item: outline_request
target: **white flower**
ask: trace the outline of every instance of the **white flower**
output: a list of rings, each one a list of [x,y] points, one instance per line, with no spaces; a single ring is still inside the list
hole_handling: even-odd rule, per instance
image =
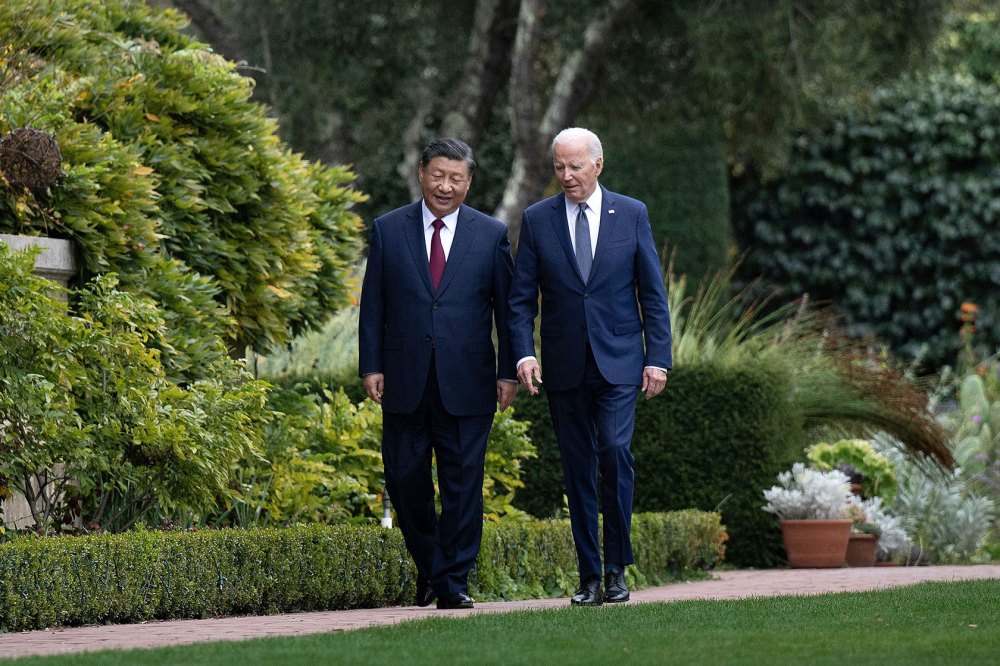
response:
[[[848,477],[838,470],[822,471],[808,468],[802,463],[795,463],[790,472],[783,472],[777,476],[781,485],[764,491],[764,497],[769,503],[762,508],[782,519],[837,519],[844,518],[849,505],[858,500],[852,495]]]

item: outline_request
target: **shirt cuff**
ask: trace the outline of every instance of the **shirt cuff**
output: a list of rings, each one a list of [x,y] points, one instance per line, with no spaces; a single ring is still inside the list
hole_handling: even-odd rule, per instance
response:
[[[521,365],[525,362],[529,360],[532,360],[537,361],[536,357],[534,356],[528,356],[521,358],[516,364],[516,369],[519,369]]]

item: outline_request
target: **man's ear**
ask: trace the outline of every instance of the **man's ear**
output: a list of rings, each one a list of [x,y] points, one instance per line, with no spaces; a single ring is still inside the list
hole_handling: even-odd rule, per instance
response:
[[[599,177],[603,169],[603,156],[599,156],[595,161],[596,172]]]

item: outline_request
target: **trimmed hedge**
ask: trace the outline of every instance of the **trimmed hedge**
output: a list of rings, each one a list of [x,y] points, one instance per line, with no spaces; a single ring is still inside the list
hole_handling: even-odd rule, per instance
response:
[[[735,367],[700,364],[672,369],[665,394],[647,403],[640,394],[632,450],[636,458],[635,511],[664,511],[691,508],[720,512],[731,541],[727,546],[727,560],[739,566],[772,566],[784,560],[782,542],[773,517],[762,511],[762,490],[773,485],[776,475],[802,456],[805,435],[800,414],[790,398],[792,389],[788,375],[780,369],[757,364]],[[527,486],[519,491],[514,504],[538,517],[553,516],[562,510],[564,489],[559,456],[546,399],[521,393],[514,403],[519,419],[532,422],[528,432],[537,449],[538,459],[524,461],[522,479]]]
[[[68,538],[21,538],[0,545],[0,631],[17,631],[56,626],[218,616],[377,607],[408,603],[415,595],[416,574],[399,531],[375,526],[312,526],[296,528],[178,532],[142,531]],[[568,521],[486,524],[478,564],[469,580],[473,592],[483,598],[522,598],[564,594],[577,584],[576,558]],[[638,514],[633,518],[637,564],[629,570],[636,585],[712,566],[722,560],[726,535],[717,514],[688,511],[666,514]]]

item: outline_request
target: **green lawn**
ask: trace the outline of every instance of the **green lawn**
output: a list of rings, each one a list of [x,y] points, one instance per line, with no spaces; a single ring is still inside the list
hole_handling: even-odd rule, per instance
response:
[[[831,594],[817,597],[778,597],[731,601],[705,601],[576,608],[414,621],[394,626],[295,638],[274,638],[235,643],[224,642],[141,651],[96,653],[54,658],[32,658],[1,663],[32,664],[177,664],[181,665],[326,664],[400,664],[406,666],[429,664],[526,664],[552,666],[567,664],[877,664],[883,666],[898,664],[1000,664],[1000,580],[947,583],[931,583],[881,592]]]

